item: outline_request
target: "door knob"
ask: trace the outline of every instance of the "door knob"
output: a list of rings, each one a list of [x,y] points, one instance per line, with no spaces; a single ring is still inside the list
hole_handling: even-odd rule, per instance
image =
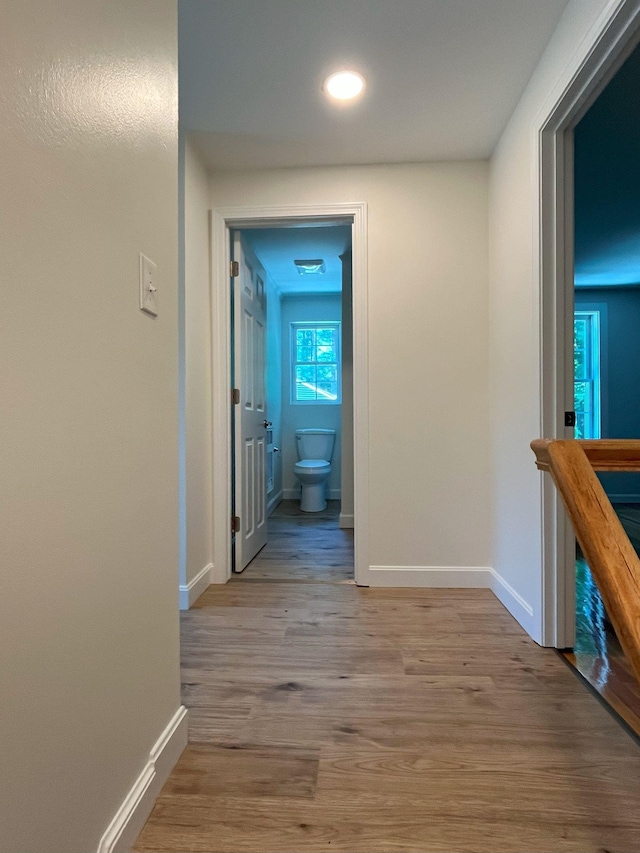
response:
[[[264,428],[267,428],[272,426],[272,422],[267,420],[264,420],[263,423]]]

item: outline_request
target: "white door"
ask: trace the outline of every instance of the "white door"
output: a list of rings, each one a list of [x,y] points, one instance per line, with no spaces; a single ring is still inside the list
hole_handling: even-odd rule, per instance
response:
[[[266,349],[266,274],[262,266],[238,233],[234,235],[233,258],[239,265],[239,273],[234,279],[234,354],[235,386],[240,392],[240,402],[235,408],[235,512],[240,520],[235,536],[235,572],[241,572],[267,542],[266,489],[266,437],[267,433],[265,365]]]

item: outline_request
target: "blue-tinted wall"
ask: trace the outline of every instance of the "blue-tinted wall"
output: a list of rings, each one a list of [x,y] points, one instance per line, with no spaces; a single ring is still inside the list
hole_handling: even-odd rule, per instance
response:
[[[601,350],[603,398],[602,403],[602,438],[640,438],[640,288],[601,287],[577,289],[575,295],[575,308],[602,308]],[[601,479],[608,494],[618,499],[640,500],[640,474],[602,474]]]
[[[640,47],[637,47],[575,129],[575,265],[577,285],[608,285],[640,283]]]

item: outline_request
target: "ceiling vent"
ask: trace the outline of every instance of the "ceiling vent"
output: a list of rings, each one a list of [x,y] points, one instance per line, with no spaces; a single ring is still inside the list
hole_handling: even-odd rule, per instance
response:
[[[324,274],[326,270],[324,259],[309,259],[307,260],[294,260],[294,263],[300,275]]]

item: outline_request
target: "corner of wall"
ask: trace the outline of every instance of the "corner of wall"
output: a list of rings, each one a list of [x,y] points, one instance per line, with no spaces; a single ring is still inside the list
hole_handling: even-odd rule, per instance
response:
[[[181,705],[167,725],[149,753],[149,758],[100,840],[96,853],[129,853],[153,808],[156,799],[167,778],[179,759],[188,742],[187,709]]]
[[[537,643],[541,644],[540,623],[535,617],[534,610],[517,592],[495,569],[491,569],[491,582],[490,587],[497,598],[524,629]]]
[[[179,604],[181,610],[188,610],[212,582],[214,574],[214,567],[212,563],[209,563],[196,575],[186,584],[180,584],[179,589]]]

